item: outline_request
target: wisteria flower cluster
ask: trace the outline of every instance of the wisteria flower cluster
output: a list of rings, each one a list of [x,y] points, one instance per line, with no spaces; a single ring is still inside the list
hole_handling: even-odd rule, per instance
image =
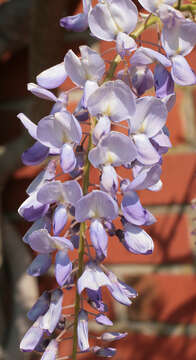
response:
[[[102,287],[106,287],[113,298],[120,303],[129,306],[137,295],[137,291],[124,283],[102,263],[107,258],[108,244],[111,237],[115,237],[130,253],[146,255],[153,253],[154,243],[143,227],[152,224],[156,221],[152,213],[142,206],[137,191],[144,189],[157,192],[163,185],[160,179],[163,156],[171,146],[166,122],[168,114],[175,102],[174,84],[183,85],[196,85],[196,76],[185,58],[192,50],[196,42],[196,25],[188,12],[182,13],[187,8],[178,3],[178,9],[172,6],[176,0],[138,0],[147,12],[139,14],[135,4],[130,0],[100,0],[93,6],[90,0],[83,0],[83,13],[61,19],[59,24],[67,30],[84,31],[89,27],[92,36],[107,41],[116,41],[116,55],[108,69],[108,63],[94,50],[86,46],[80,46],[79,57],[71,49],[67,52],[63,62],[42,72],[36,79],[38,84],[28,83],[28,90],[36,96],[54,103],[49,113],[35,125],[26,115],[20,113],[18,117],[35,141],[34,145],[24,152],[22,156],[23,163],[27,165],[44,164],[43,169],[27,189],[27,198],[19,208],[19,214],[32,224],[23,239],[37,254],[27,271],[30,276],[42,276],[54,262],[57,288],[43,293],[28,313],[28,317],[33,323],[19,345],[22,351],[39,351],[42,355],[41,360],[53,360],[57,358],[59,344],[66,340],[66,336],[71,330],[73,341],[73,354],[65,354],[64,359],[76,359],[77,354],[88,352],[100,357],[112,357],[117,350],[109,346],[111,342],[124,337],[126,333],[106,331],[91,344],[88,333],[88,318],[92,318],[99,324],[108,329],[113,324],[106,314],[108,310],[102,295]],[[152,44],[157,50],[146,47],[141,35],[146,28],[156,23],[160,31],[158,44]],[[70,304],[74,314],[67,316],[63,304],[63,299],[73,286],[75,290],[75,304]],[[68,110],[70,92],[76,88],[80,89],[82,96],[72,114]],[[69,77],[76,86],[72,90],[62,92],[57,98],[51,90],[60,86]],[[99,183],[91,184],[90,178],[92,170],[99,173]],[[78,252],[78,258],[72,261],[70,255],[76,248]],[[126,168],[127,178],[121,178],[121,167]],[[63,181],[58,177],[63,174],[67,174],[67,180]],[[121,228],[116,220],[120,218]],[[90,305],[93,312],[88,311]]]

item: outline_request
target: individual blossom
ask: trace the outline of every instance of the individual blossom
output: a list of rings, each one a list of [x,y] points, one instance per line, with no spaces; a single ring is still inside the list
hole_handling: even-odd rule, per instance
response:
[[[88,332],[88,314],[84,309],[80,310],[78,317],[78,323],[77,327],[78,339],[78,344],[81,351],[86,351],[89,349]]]
[[[132,191],[125,191],[121,204],[121,209],[124,216],[126,220],[132,224],[140,226],[143,225],[150,225],[154,223],[156,221],[153,215],[146,209],[141,205],[139,198],[136,192]]]
[[[133,117],[128,120],[130,130],[130,134],[135,144],[137,151],[137,160],[144,165],[152,165],[160,161],[160,156],[151,142],[151,138],[157,135],[164,126],[166,122],[167,116],[167,109],[164,103],[159,99],[153,97],[145,96],[147,97],[140,98],[136,100],[136,111]]]
[[[53,230],[55,235],[58,235],[62,230],[66,224],[68,219],[68,210],[71,206],[75,206],[77,202],[82,196],[82,190],[78,182],[74,180],[70,180],[63,183],[59,181],[52,181],[44,185],[39,191],[37,196],[40,203],[45,205],[56,204],[56,207],[53,214]]]
[[[110,283],[105,285],[108,287],[108,288],[113,298],[120,303],[127,306],[131,305],[131,303],[132,303],[130,299],[134,299],[138,294],[137,293],[134,289],[118,279],[115,274],[110,271],[108,274],[108,277],[110,281]]]
[[[118,189],[118,177],[116,172],[114,168],[115,167],[132,163],[135,159],[137,155],[136,149],[134,144],[130,138],[122,133],[111,131],[108,135],[102,136],[97,146],[89,152],[89,159],[92,165],[96,168],[101,168],[102,172],[100,184],[101,184],[101,188],[110,194],[114,197]]]
[[[107,252],[108,237],[106,232],[102,223],[102,219],[106,218],[112,220],[117,217],[118,213],[118,208],[117,203],[113,200],[111,196],[102,191],[95,190],[90,193],[84,196],[77,202],[76,207],[76,211],[75,216],[78,221],[82,222],[88,219],[91,219],[90,231],[90,235],[91,241],[96,251],[97,258],[101,260],[106,256]]]
[[[37,127],[37,139],[44,145],[50,148],[54,148],[56,153],[60,153],[60,162],[62,170],[66,173],[71,171],[75,168],[76,164],[76,159],[73,147],[74,147],[74,144],[79,144],[82,136],[81,128],[79,123],[73,115],[66,111],[61,111],[63,112],[58,112],[53,115],[50,115],[40,120]]]
[[[160,18],[163,23],[163,27],[161,35],[161,39],[162,45],[167,55],[171,60],[172,64],[171,73],[173,80],[178,84],[182,86],[190,85],[194,85],[196,82],[196,76],[195,74],[184,57],[190,53],[195,45],[196,41],[196,24],[190,20],[184,18],[182,14],[178,11],[169,6],[163,6],[163,4],[160,8],[159,13]]]
[[[46,313],[42,316],[41,321],[41,328],[49,334],[49,335],[52,334],[57,326],[61,316],[62,311],[63,291],[60,289],[56,289],[52,291],[51,296],[50,304],[48,309]]]
[[[135,102],[133,94],[129,87],[121,80],[117,80],[113,81],[109,81],[105,83],[92,93],[92,95],[88,97],[87,106],[88,110],[91,116],[106,116],[113,122],[120,122],[127,119],[135,113]]]
[[[62,84],[65,80],[67,78],[67,74],[65,69],[64,62],[62,62],[50,68],[45,70],[38,75],[37,74],[36,80],[39,86],[46,89],[52,89],[56,88]]]
[[[49,267],[51,263],[50,254],[58,249],[56,256],[55,269],[56,279],[59,285],[62,286],[66,283],[66,280],[68,280],[72,270],[72,264],[67,254],[68,249],[73,250],[73,246],[71,242],[64,237],[51,236],[46,229],[41,229],[33,232],[29,237],[29,244],[32,249],[40,253],[41,254],[37,256],[45,255],[44,259],[39,257],[39,268],[37,271],[37,263],[36,266],[36,271],[42,273],[49,269],[47,268],[45,263],[46,261],[45,257],[48,256],[50,260],[49,261]],[[32,269],[29,270],[33,273]]]
[[[152,71],[149,69],[147,65],[139,65],[137,66],[131,66],[129,69],[129,74],[131,82],[132,85],[134,90],[137,94],[139,97],[145,93],[145,92],[153,87],[154,83],[154,79]]]
[[[40,202],[37,197],[38,192],[41,187],[55,177],[56,169],[56,163],[52,161],[50,161],[46,169],[41,172],[33,181],[29,186],[27,189],[27,193],[29,196],[21,205],[18,210],[19,214],[24,217],[27,221],[35,221],[39,219],[40,217],[44,217],[47,213],[50,207],[46,204],[40,203]]]
[[[41,358],[41,360],[55,360],[58,352],[58,341],[57,343],[56,339],[52,339],[49,343],[44,352]]]
[[[30,234],[36,230],[43,229],[47,229],[49,233],[51,231],[52,223],[51,225],[51,220],[50,211],[48,211],[48,213],[44,216],[36,220],[28,230],[23,237],[23,241],[28,244],[28,238]]]
[[[52,258],[50,254],[38,254],[34,259],[33,261],[27,269],[27,271],[28,275],[36,277],[40,276],[46,273],[50,267],[52,263]]]
[[[142,46],[138,48],[132,56],[130,60],[130,64],[136,66],[140,66],[152,64],[152,63],[157,62],[161,64],[165,67],[167,67],[171,66],[171,61],[164,55],[150,48],[147,48]]]
[[[123,56],[126,51],[130,49],[135,49],[136,45],[134,40],[129,38],[128,34],[130,34],[134,29],[137,23],[138,13],[137,8],[133,2],[129,0],[122,0],[119,4],[119,0],[106,0],[99,3],[90,11],[88,21],[89,19],[89,27],[93,35],[98,38],[103,40],[108,41],[116,40],[117,44],[117,51]]]
[[[132,140],[127,136],[119,132],[111,131],[110,133],[102,137],[99,142],[98,145],[89,152],[89,159],[92,165],[96,168],[109,165],[118,166],[123,165],[127,163],[131,163],[137,157],[137,153],[136,148]]]
[[[155,67],[154,74],[154,83],[155,87],[156,95],[158,98],[163,98],[169,95],[174,93],[174,81],[170,73],[162,64],[158,63]]]
[[[152,254],[152,253],[154,249],[154,244],[152,238],[141,228],[130,223],[126,223],[124,227],[124,237],[122,241],[122,243],[127,250],[135,254],[140,254],[145,255]]]
[[[44,331],[42,327],[41,326],[42,317],[40,316],[29,329],[24,336],[20,344],[20,347],[21,351],[28,352],[30,352],[34,350],[41,340],[44,334]]]
[[[129,334],[127,333],[111,332],[105,332],[107,333],[103,333],[101,336],[101,339],[104,341],[109,341],[109,342],[118,340],[122,338],[123,338]]]
[[[83,0],[83,13],[81,13],[71,16],[69,16],[61,18],[60,22],[60,26],[70,31],[81,32],[87,29],[88,27],[88,14],[91,8],[91,0]]]
[[[98,291],[100,287],[105,286],[109,286],[112,284],[107,276],[97,264],[93,262],[90,262],[86,264],[85,269],[83,273],[79,279],[78,278],[77,286],[79,294],[85,289],[89,289],[91,290]]]
[[[96,322],[101,325],[108,326],[113,326],[113,323],[106,315],[100,314],[96,316],[95,319]]]
[[[162,170],[161,171],[161,166],[159,163],[151,166],[152,165],[147,165],[145,166],[139,163],[135,163],[133,167],[133,175],[134,179],[131,181],[127,179],[122,180],[120,185],[121,189],[123,192],[131,190],[135,190],[134,191],[147,189],[149,190],[156,191],[160,190],[162,186],[162,181],[161,183],[160,177]]]
[[[100,357],[109,358],[114,356],[116,352],[116,349],[110,347],[106,348],[102,348],[98,346],[95,346],[92,350],[95,355]]]
[[[88,297],[88,303],[95,309],[102,313],[108,311],[107,305],[103,303],[102,297],[102,293],[100,288],[97,289],[99,290],[94,290],[87,288],[86,290]]]
[[[143,8],[152,13],[156,15],[158,14],[160,8],[163,4],[166,5],[173,5],[175,2],[175,0],[163,0],[159,1],[155,0],[139,0],[139,1]]]
[[[86,81],[89,80],[97,82],[101,80],[103,75],[105,71],[105,64],[103,60],[99,54],[94,50],[85,45],[80,46],[81,59],[77,57],[72,50],[69,50],[66,55],[64,60],[65,64],[66,72],[67,70],[68,75],[75,84],[79,86],[84,87]]]
[[[37,320],[39,316],[44,315],[49,308],[50,302],[50,295],[48,291],[44,291],[42,295],[41,295],[33,306],[28,312],[27,314],[28,318],[32,321],[36,321]]]

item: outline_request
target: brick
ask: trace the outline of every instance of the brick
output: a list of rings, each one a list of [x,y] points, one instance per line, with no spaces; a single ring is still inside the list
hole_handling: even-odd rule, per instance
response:
[[[116,360],[128,360],[132,359],[137,360],[164,360],[168,358],[170,360],[178,360],[176,359],[185,360],[194,360],[196,353],[196,345],[195,338],[191,339],[187,337],[179,336],[171,337],[151,336],[147,336],[140,334],[131,334],[126,338],[121,340],[116,343],[117,353],[113,359]],[[113,343],[110,345],[113,346]]]
[[[181,154],[170,154],[163,157],[163,165],[161,178],[163,182],[163,187],[160,192],[153,193],[147,190],[142,191],[140,192],[142,204],[147,205],[181,204],[189,204],[192,199],[196,196],[196,155],[193,153]]]
[[[128,319],[131,321],[135,320],[140,321],[158,321],[173,324],[196,324],[196,313],[190,310],[195,308],[196,304],[195,288],[196,284],[196,275],[184,275],[152,274],[148,275],[127,278],[126,282],[132,286],[138,291],[139,295],[133,305],[128,310]]]
[[[157,222],[151,226],[146,228],[146,230],[152,238],[154,242],[155,246],[153,254],[149,255],[138,255],[132,254],[126,250],[119,240],[115,237],[110,238],[109,243],[108,254],[106,262],[112,264],[150,264],[173,263],[189,263],[193,261],[190,244],[188,223],[187,219],[185,215],[174,215],[168,214],[166,215],[161,215],[157,216]]]
[[[107,345],[117,349],[117,354],[111,359],[116,360],[128,360],[132,359],[137,360],[164,360],[168,358],[171,360],[193,360],[196,355],[196,345],[195,338],[189,338],[185,336],[171,336],[173,337],[165,336],[149,336],[141,334],[129,334],[127,337],[116,342],[112,342],[111,344]],[[85,353],[85,360],[94,360],[96,356]],[[101,360],[104,358],[96,357],[97,360]],[[65,354],[66,353],[61,353],[61,356]]]

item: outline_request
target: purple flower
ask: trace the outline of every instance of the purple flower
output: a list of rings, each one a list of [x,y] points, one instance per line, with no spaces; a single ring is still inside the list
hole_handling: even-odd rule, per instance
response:
[[[161,189],[162,185],[162,183],[160,180],[161,171],[161,166],[158,164],[151,166],[144,166],[140,164],[136,164],[133,168],[133,174],[134,178],[132,182],[126,187],[126,191],[130,190],[134,190],[134,191],[146,189],[153,190],[150,188],[156,184],[160,186],[157,189],[157,191]]]
[[[152,71],[146,66],[148,65],[140,65],[136,66],[132,65],[129,69],[129,73],[128,74],[132,83],[133,88],[137,94],[139,96],[143,95],[145,92],[146,91],[152,88],[154,83],[154,79]]]
[[[150,254],[153,252],[154,246],[153,242],[150,236],[142,229],[137,226],[136,226],[129,223],[125,225],[124,232],[124,238],[122,242],[126,249],[131,252],[135,254],[139,254],[146,255]]]
[[[49,309],[48,310],[44,315],[42,318],[41,323],[41,328],[48,332],[50,334],[52,334],[56,327],[60,319],[62,310],[63,293],[62,290],[58,289],[56,289],[52,291]]]
[[[136,158],[137,154],[135,145],[129,137],[119,132],[111,131],[109,134],[102,137],[99,142],[98,145],[89,152],[89,159],[91,163],[95,168],[100,167],[104,165],[109,165],[118,166],[123,165],[127,163],[131,163]]]
[[[134,39],[128,35],[122,32],[119,32],[116,39],[116,46],[118,54],[123,58],[126,56],[124,55],[130,55],[128,54],[137,49],[137,45]]]
[[[100,183],[101,189],[109,193],[113,197],[114,197],[118,189],[118,176],[115,170],[111,165],[106,165],[108,166],[103,166],[101,178]]]
[[[40,73],[36,78],[38,85],[44,88],[48,89],[52,89],[56,88],[62,84],[65,80],[67,76],[66,70],[65,69],[63,61],[62,63],[56,65]]]
[[[116,353],[116,349],[108,347],[109,348],[103,348],[96,346],[92,349],[96,356],[109,358],[110,357],[114,356]]]
[[[41,325],[42,317],[40,316],[34,323],[26,333],[23,338],[20,344],[20,350],[26,352],[30,352],[34,350],[39,343],[44,333],[44,331],[41,327]]]
[[[163,98],[170,94],[174,93],[174,82],[171,76],[171,75],[163,65],[159,64],[157,64],[154,71],[154,82],[155,86],[156,96],[160,98]]]
[[[137,23],[138,12],[136,6],[132,1],[128,0],[121,0],[121,3],[117,0],[107,0],[103,2],[100,2],[90,11],[88,21],[89,19],[89,27],[93,35],[98,38],[107,41],[111,41],[115,39],[119,32],[124,32],[122,33],[128,34],[133,31]]]
[[[167,56],[171,58],[172,64],[171,74],[174,81],[181,86],[192,85],[196,84],[196,76],[195,74],[184,57],[190,53],[195,45],[196,41],[196,24],[188,19],[188,20],[184,18],[182,14],[177,10],[171,7],[166,5],[162,5],[159,10],[159,15],[164,25],[161,35],[161,39],[162,45],[167,55]]]
[[[157,13],[162,5],[163,4],[173,5],[175,2],[175,0],[165,0],[158,2],[160,1],[154,0],[139,0],[139,1],[143,8],[150,12],[151,13],[155,14],[156,16],[157,14]]]
[[[36,96],[45,100],[54,101],[52,102],[57,102],[58,100],[56,96],[50,91],[36,84],[32,83],[28,83],[27,87],[28,91],[29,91]]]
[[[87,107],[89,111],[92,116],[97,116],[104,115],[108,117],[111,121],[115,122],[119,122],[127,119],[135,113],[135,102],[133,94],[130,89],[123,81],[119,80],[111,81],[106,82],[96,90],[93,93],[88,99],[87,103]]]
[[[38,200],[41,204],[52,204],[56,203],[57,206],[53,214],[53,225],[54,235],[58,235],[66,224],[68,217],[67,213],[67,209],[70,205],[75,206],[77,202],[82,196],[82,190],[80,186],[76,180],[70,180],[72,181],[67,181],[63,183],[59,181],[53,181],[49,182],[42,187],[37,194]]]
[[[131,223],[135,225],[148,225],[152,224],[156,221],[153,215],[141,205],[138,195],[133,191],[126,191],[121,204],[121,206],[122,212],[126,220]]]
[[[109,341],[109,342],[118,340],[122,338],[123,338],[129,334],[127,333],[111,332],[105,332],[107,333],[103,333],[101,337],[102,340],[105,341]]]
[[[111,219],[112,220],[116,218],[118,214],[118,207],[116,201],[113,200],[111,196],[102,191],[97,190],[93,190],[92,192],[84,196],[77,202],[76,207],[76,211],[75,216],[78,222],[82,222],[88,219],[92,219],[94,218],[98,219],[101,218]]]
[[[113,326],[113,323],[106,315],[100,314],[98,315],[97,315],[95,319],[97,323],[102,325],[109,326]]]
[[[82,194],[82,190],[80,186],[77,181],[73,180],[69,181],[62,182],[58,181],[53,181],[49,182],[43,186],[42,187],[39,191],[38,194],[38,200],[43,204],[49,204],[56,203],[64,204],[65,206],[70,204],[74,206],[76,205],[77,201],[81,198]]]
[[[47,229],[49,233],[51,230],[51,221],[50,217],[47,214],[43,217],[42,217],[34,222],[33,224],[25,234],[23,238],[23,241],[26,243],[28,243],[28,238],[30,234],[36,230],[43,229]]]
[[[152,97],[147,96],[136,100],[136,111],[133,117],[129,118],[130,135],[131,134],[137,150],[137,160],[145,165],[152,165],[156,163],[160,160],[160,156],[149,140],[158,133],[162,129],[166,122],[168,112],[166,107],[164,103],[159,99]]]
[[[179,55],[186,56],[191,52],[196,43],[196,24],[188,19],[185,19],[181,12],[177,10],[170,6],[162,5],[159,10],[159,14],[160,18],[164,25],[162,31],[161,35],[161,39],[162,45],[168,57]]]
[[[107,116],[103,115],[105,116],[100,116],[98,119],[98,121],[94,129],[93,130],[93,134],[92,136],[93,142],[96,146],[103,135],[109,134],[111,127],[111,123],[110,119]]]
[[[50,254],[41,254],[37,255],[29,267],[28,266],[27,273],[31,276],[36,276],[34,277],[40,276],[47,272],[50,267],[52,263],[52,259]]]
[[[196,76],[194,71],[192,70],[187,61],[184,57],[180,55],[177,55],[172,57],[172,65],[171,74],[175,82],[181,86],[194,85],[196,84]]]
[[[108,237],[106,232],[101,222],[97,219],[93,219],[90,225],[90,238],[93,245],[96,251],[96,255],[98,260],[102,261],[107,255]]]
[[[56,255],[55,271],[56,279],[59,285],[62,286],[66,283],[67,280],[69,280],[72,269],[72,263],[69,258],[66,252],[67,251],[58,251]]]
[[[89,80],[97,82],[101,79],[105,71],[105,66],[104,62],[98,53],[87,46],[83,45],[84,46],[80,46],[81,57],[80,59],[76,56],[72,50],[69,50],[65,57],[65,67],[67,71],[68,75],[75,84],[79,86],[84,87],[86,81]]]
[[[67,211],[64,205],[60,204],[61,205],[58,205],[54,211],[53,216],[53,229],[54,235],[59,235],[60,233],[63,229],[67,222]]]
[[[91,8],[91,0],[83,0],[83,13],[80,13],[76,15],[64,17],[65,18],[61,18],[60,22],[60,26],[65,28],[65,29],[70,31],[81,32],[87,29],[88,27],[88,14]]]
[[[118,301],[118,302],[127,306],[131,305],[132,302],[131,302],[130,298],[134,298],[138,295],[136,291],[134,289],[127,285],[123,282],[118,280],[116,276],[111,272],[108,275],[110,282],[109,286],[108,284],[107,286],[113,298]]]
[[[96,309],[100,312],[104,312],[108,311],[107,305],[103,303],[102,299],[102,295],[100,287],[98,290],[94,290],[87,288],[86,287],[86,291],[88,296],[88,302],[92,307]]]
[[[171,62],[167,57],[156,51],[152,49],[143,47],[142,46],[138,48],[132,56],[130,60],[131,65],[138,66],[148,65],[151,64],[156,61],[166,67],[167,67],[171,66]]]
[[[31,309],[29,310],[27,314],[28,318],[32,321],[36,321],[37,320],[39,316],[44,315],[49,308],[50,300],[49,292],[48,291],[44,291],[44,292],[38,299]]]
[[[25,151],[23,153],[21,158],[24,165],[37,165],[44,161],[48,156],[49,154],[49,148],[41,144],[40,142],[36,141],[32,146]]]
[[[78,317],[78,324],[77,328],[78,340],[78,345],[81,351],[86,351],[89,349],[88,334],[88,313],[84,310],[80,310]]]
[[[111,284],[109,279],[99,266],[95,263],[93,262],[89,262],[85,267],[85,269],[83,273],[79,279],[78,280],[77,284],[79,295],[86,288],[96,291],[102,286],[110,286]]]
[[[75,168],[76,162],[75,153],[74,155],[73,146],[75,144],[79,144],[81,139],[82,134],[80,125],[76,118],[67,111],[61,111],[43,118],[38,124],[37,129],[37,139],[44,145],[50,148],[54,148],[56,153],[60,153],[60,158],[62,170],[66,173],[71,171]]]
[[[44,352],[41,358],[41,360],[55,360],[58,352],[58,342],[54,339],[52,339],[49,343]]]
[[[27,189],[27,194],[28,192],[29,197],[23,202],[18,210],[19,214],[29,221],[35,221],[44,216],[48,212],[49,206],[46,204],[41,204],[37,198],[37,195],[39,190],[42,186],[53,178],[54,178],[56,171],[56,165],[54,162],[50,162],[45,170],[42,171],[33,181]]]
[[[51,253],[56,250],[62,250],[67,251],[68,249],[73,250],[73,246],[71,242],[67,239],[63,237],[51,236],[46,229],[39,229],[41,230],[34,231],[29,237],[29,244],[33,250],[34,250],[43,254]]]

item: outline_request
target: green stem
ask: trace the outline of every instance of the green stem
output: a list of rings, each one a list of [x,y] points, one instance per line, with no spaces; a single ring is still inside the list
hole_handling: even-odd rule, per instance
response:
[[[82,275],[84,264],[84,258],[85,238],[86,226],[85,222],[82,222],[80,226],[80,240],[78,254],[79,252],[78,261],[78,265],[77,280]],[[77,291],[77,289],[76,289],[75,310],[74,328],[73,333],[73,339],[72,360],[76,360],[77,352],[77,348],[78,338],[77,334],[78,318],[80,307],[80,296]],[[88,146],[85,163],[84,168],[83,193],[85,196],[88,192],[89,180],[90,167],[90,163],[88,159],[88,155],[93,146],[92,141],[92,134],[93,124],[92,127],[91,132],[89,135],[89,141]]]
[[[109,70],[104,80],[104,82],[111,80],[119,63],[121,62],[121,58],[120,55],[116,55],[110,66]]]
[[[135,31],[131,33],[131,37],[133,37],[135,39],[139,37],[142,33],[145,30],[149,27],[159,22],[160,20],[157,16],[153,15],[152,15],[148,18],[149,19],[140,25],[138,27]]]

